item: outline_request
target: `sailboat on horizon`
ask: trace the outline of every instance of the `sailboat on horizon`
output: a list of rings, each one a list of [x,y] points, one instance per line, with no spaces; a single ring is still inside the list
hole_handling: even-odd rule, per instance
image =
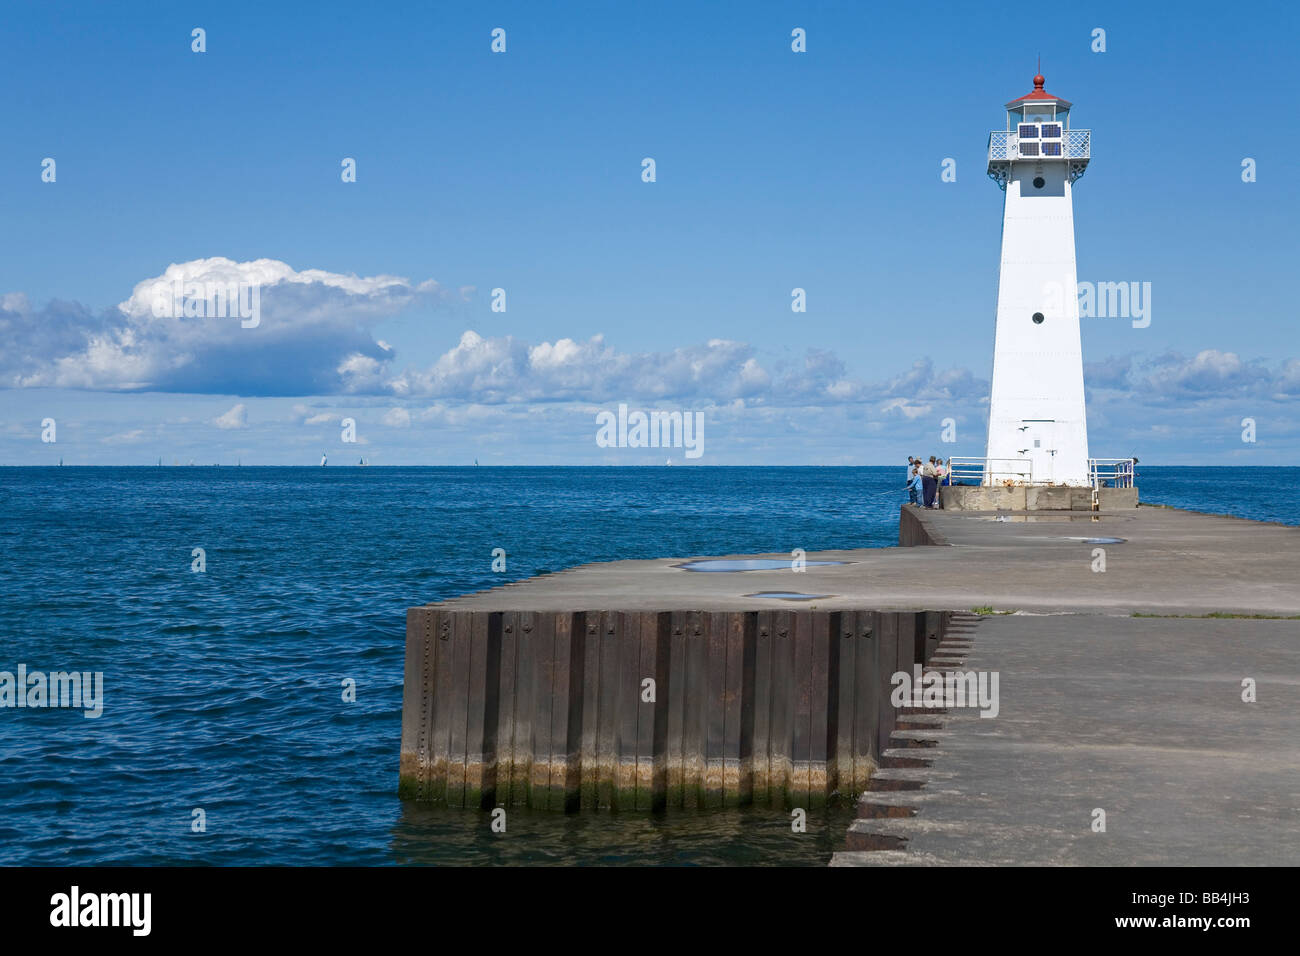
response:
[[[322,457],[320,463],[321,466],[327,466],[327,454],[323,452]]]

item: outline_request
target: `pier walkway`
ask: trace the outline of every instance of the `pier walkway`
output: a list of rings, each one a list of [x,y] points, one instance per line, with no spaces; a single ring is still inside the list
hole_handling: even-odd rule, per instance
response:
[[[411,798],[485,807],[523,803],[558,810],[761,804],[789,807],[859,797],[857,817],[832,865],[985,864],[1294,864],[1300,826],[1300,529],[1145,505],[1105,512],[900,511],[900,547],[807,553],[802,571],[790,552],[599,563],[538,577],[409,611],[401,768],[402,791]],[[892,675],[919,665],[937,671],[997,672],[999,714],[985,719],[972,710],[893,706]],[[691,571],[682,565],[701,558],[770,561],[757,570]]]
[[[818,609],[935,610],[992,606],[996,610],[1101,614],[1201,614],[1219,612],[1300,616],[1300,528],[1147,506],[1094,515],[1086,512],[1033,512],[998,516],[981,512],[920,511],[907,505],[903,510],[902,538],[945,542],[952,547],[883,548],[807,553],[807,561],[851,561],[794,572],[790,567],[734,573],[688,572],[679,568],[689,557],[590,564],[444,602],[447,609],[561,611],[585,608],[739,610],[792,605],[789,601],[746,597],[760,591],[791,591],[829,596],[812,602]],[[717,555],[708,557],[769,558],[790,562],[791,552],[765,555]],[[1105,572],[1092,571],[1096,547],[1105,549]],[[1124,538],[1123,544],[1087,544],[1088,538]],[[791,550],[809,542],[791,542]]]
[[[985,617],[974,627],[962,669],[999,672],[999,713],[989,720],[968,709],[933,718],[923,737],[930,746],[912,749],[929,767],[877,771],[862,799],[846,843],[881,850],[837,852],[831,865],[1295,865],[1300,856],[1300,621],[1127,618],[1055,615]],[[902,791],[876,790],[900,776],[921,789]],[[1244,678],[1256,681],[1256,703],[1242,701]],[[1104,811],[1105,832],[1093,830],[1097,809]]]

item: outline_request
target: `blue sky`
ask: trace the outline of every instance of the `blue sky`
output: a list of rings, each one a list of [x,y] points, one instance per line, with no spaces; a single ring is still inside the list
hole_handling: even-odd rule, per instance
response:
[[[0,283],[0,463],[314,463],[325,449],[339,462],[363,455],[376,464],[659,463],[658,452],[597,447],[595,412],[618,405],[704,412],[707,464],[881,464],[914,454],[982,454],[992,349],[1002,194],[984,172],[987,132],[1004,124],[1003,103],[1028,91],[1039,54],[1049,90],[1074,101],[1073,126],[1093,129],[1093,162],[1074,190],[1079,280],[1151,282],[1151,324],[1143,329],[1120,317],[1083,320],[1092,453],[1163,463],[1300,464],[1300,359],[1293,294],[1297,241],[1295,5],[1180,4],[1178,14],[1126,4],[1044,6],[1020,23],[1012,7],[838,3],[219,4],[11,5],[5,10]],[[206,261],[183,274],[277,276],[262,292],[265,323],[244,331],[226,319],[153,321],[141,302],[169,266]],[[360,449],[341,442],[341,418],[355,418]],[[792,288],[806,289],[807,313],[790,312]],[[807,30],[807,53],[790,51],[793,28]],[[356,159],[356,183],[340,181],[342,158]],[[943,419],[957,422],[957,442],[939,443]],[[207,52],[191,52],[192,28],[206,29]],[[57,443],[40,442],[44,418],[57,421]],[[657,182],[641,182],[642,158],[655,158]],[[1242,183],[1243,158],[1257,161],[1258,181]],[[506,312],[491,311],[491,289],[506,289]],[[495,27],[506,29],[506,53],[490,52]],[[1256,420],[1256,442],[1242,442],[1242,418]],[[44,158],[56,160],[56,182],[41,182]],[[956,160],[956,183],[939,178],[945,158]],[[1091,51],[1096,27],[1106,30],[1106,52]]]

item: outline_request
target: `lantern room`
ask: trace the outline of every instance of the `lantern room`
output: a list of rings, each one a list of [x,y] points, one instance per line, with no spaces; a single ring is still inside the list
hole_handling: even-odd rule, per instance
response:
[[[1045,160],[1067,160],[1066,174],[1070,182],[1075,181],[1086,169],[1090,156],[1090,130],[1070,129],[1071,102],[1045,91],[1045,78],[1040,74],[1033,77],[1033,91],[1005,105],[1007,120],[1005,130],[991,132],[989,143],[989,175],[1004,189],[1011,172],[1011,164],[1021,160],[1039,163]]]
[[[1033,78],[1034,88],[1032,92],[1014,100],[1006,105],[1008,119],[1007,132],[1016,132],[1019,125],[1026,124],[1058,124],[1063,129],[1069,129],[1069,113],[1072,103],[1048,93],[1044,90],[1045,78],[1040,74]]]

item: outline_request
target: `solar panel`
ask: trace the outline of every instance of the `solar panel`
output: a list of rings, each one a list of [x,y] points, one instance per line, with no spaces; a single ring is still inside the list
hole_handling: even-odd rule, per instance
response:
[[[1042,129],[1042,136],[1045,138],[1060,138],[1061,134],[1061,124],[1043,124]]]
[[[1043,142],[1043,156],[1062,156],[1062,144],[1059,142]]]
[[[1038,126],[1031,124],[1020,124],[1018,127],[1018,136],[1022,139],[1034,139],[1038,138]]]
[[[1019,151],[1022,156],[1039,156],[1039,144],[1036,142],[1025,142],[1023,141],[1019,143]]]

